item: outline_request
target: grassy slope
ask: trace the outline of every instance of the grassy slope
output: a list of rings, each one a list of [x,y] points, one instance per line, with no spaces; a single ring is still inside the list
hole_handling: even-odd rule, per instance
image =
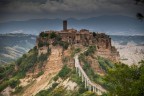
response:
[[[38,55],[37,50],[35,46],[34,48],[30,50],[27,54],[25,54],[14,63],[9,65],[3,66],[0,67],[0,91],[1,91],[6,88],[6,87],[10,85],[13,88],[15,88],[19,90],[20,92],[19,88],[20,89],[19,83],[20,83],[19,79],[24,78],[27,73],[27,72],[31,71],[29,72],[33,72],[34,68],[34,66],[37,66],[37,64],[43,64],[42,62],[46,60],[48,57],[50,53],[49,51],[47,54],[39,56],[40,57],[37,57],[37,53]],[[41,68],[40,66],[39,68]]]
[[[17,60],[16,64],[18,68],[18,70],[16,71],[14,71],[14,66],[12,67],[6,68],[8,69],[8,73],[7,71],[3,71],[3,75],[1,76],[7,75],[11,76],[9,77],[10,79],[8,80],[3,78],[3,80],[0,86],[1,91],[2,90],[7,87],[6,86],[10,85],[14,87],[12,88],[16,88],[16,89],[15,93],[19,92],[24,89],[20,87],[22,86],[19,86],[19,79],[24,77],[27,71],[29,71],[29,69],[32,73],[34,69],[34,66],[36,66],[36,64],[40,64],[41,65],[40,68],[42,67],[42,62],[44,62],[47,57],[49,54],[49,53],[45,55],[41,55],[40,57],[37,57],[37,49],[35,48],[34,48],[28,52],[28,53],[24,55],[19,59]],[[95,94],[91,92],[88,92],[87,89],[84,88],[84,84],[81,81],[81,77],[80,79],[76,73],[75,74],[75,69],[71,68],[67,67],[69,66],[64,65],[63,69],[58,73],[59,74],[52,79],[55,81],[57,81],[58,78],[62,78],[64,82],[64,80],[68,79],[66,78],[70,78],[71,81],[76,82],[78,86],[76,87],[79,87],[72,91],[70,91],[66,90],[63,86],[61,86],[57,88],[58,84],[55,82],[52,86],[52,87],[46,90],[41,91],[36,95],[39,96],[57,96],[57,94],[59,94],[58,96],[95,96]],[[83,69],[84,69],[86,73],[92,81],[93,81],[100,84],[105,87],[107,86],[105,83],[104,79],[101,76],[94,72],[90,65],[90,61],[89,63],[87,59],[86,60],[87,56],[92,56],[92,55],[96,50],[95,46],[90,46],[88,50],[83,54],[81,54],[79,59],[84,63]],[[102,69],[105,71],[106,71],[113,66],[109,61],[99,57],[98,60]],[[77,48],[78,49],[73,49],[71,55],[72,56],[77,53],[80,52],[81,49]],[[39,77],[40,74],[41,76],[43,72],[40,72],[37,77]],[[65,64],[67,64],[66,60],[64,60]]]

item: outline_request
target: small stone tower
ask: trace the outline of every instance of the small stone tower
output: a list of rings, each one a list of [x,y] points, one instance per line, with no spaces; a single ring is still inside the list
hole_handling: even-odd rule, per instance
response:
[[[63,30],[66,31],[67,29],[67,20],[64,20],[63,23]]]

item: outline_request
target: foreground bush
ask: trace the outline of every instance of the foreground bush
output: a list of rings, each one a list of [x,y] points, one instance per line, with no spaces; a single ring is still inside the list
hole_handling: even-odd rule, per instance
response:
[[[144,61],[141,61],[139,68],[138,66],[132,66],[130,67],[124,64],[117,64],[114,69],[109,70],[107,75],[105,79],[106,79],[106,80],[109,85],[108,92],[109,90],[109,95],[112,96],[144,96]]]

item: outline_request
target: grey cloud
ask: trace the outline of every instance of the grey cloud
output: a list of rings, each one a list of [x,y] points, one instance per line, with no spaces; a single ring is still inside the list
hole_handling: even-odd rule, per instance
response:
[[[27,19],[36,18],[49,18],[74,17],[82,18],[83,17],[93,17],[101,15],[107,15],[114,14],[127,15],[131,16],[135,14],[138,12],[142,11],[142,7],[138,6],[136,6],[134,0],[1,0],[0,3],[2,6],[0,10],[0,11],[2,14],[0,17],[4,18],[5,16],[5,20],[7,18],[13,18],[14,15],[16,19],[21,19],[25,16]]]

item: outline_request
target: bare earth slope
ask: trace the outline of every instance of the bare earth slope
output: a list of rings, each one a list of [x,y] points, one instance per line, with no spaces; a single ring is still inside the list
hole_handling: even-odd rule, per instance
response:
[[[58,48],[60,49],[56,48],[52,48],[51,50],[51,54],[49,58],[48,59],[47,63],[45,67],[44,74],[37,78],[33,84],[28,88],[26,89],[23,95],[24,96],[30,96],[34,95],[40,91],[47,88],[48,84],[52,77],[54,77],[61,69],[63,65],[61,59],[61,57],[62,49]]]

